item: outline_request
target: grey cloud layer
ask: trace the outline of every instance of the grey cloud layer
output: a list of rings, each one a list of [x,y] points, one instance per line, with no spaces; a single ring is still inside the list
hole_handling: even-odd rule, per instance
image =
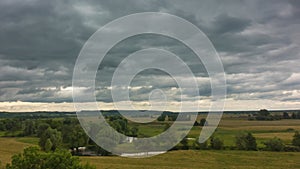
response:
[[[71,90],[72,71],[78,54],[84,43],[98,28],[110,21],[119,17],[137,12],[155,11],[166,12],[185,18],[200,28],[209,37],[219,53],[224,65],[227,76],[228,88],[228,97],[236,99],[273,99],[292,102],[300,101],[300,68],[298,64],[300,60],[300,32],[300,2],[296,0],[284,1],[277,0],[257,1],[174,1],[145,0],[137,1],[73,1],[69,0],[63,1],[56,0],[52,1],[31,0],[21,1],[1,0],[0,5],[0,97],[0,101],[17,101],[68,102],[72,101]],[[189,49],[174,39],[152,35],[144,35],[130,38],[120,43],[112,49],[99,67],[97,79],[97,95],[99,100],[107,102],[111,101],[110,91],[109,87],[112,74],[120,62],[129,54],[135,51],[149,47],[159,47],[173,52],[181,57],[198,77],[206,79],[199,80],[200,88],[200,95],[209,96],[210,86],[205,69],[200,61]],[[152,89],[160,88],[165,90],[173,100],[178,100],[179,92],[174,90],[176,84],[159,71],[149,70],[138,75],[132,85],[141,87],[131,92],[133,101],[146,101]],[[185,98],[196,96],[194,92]]]

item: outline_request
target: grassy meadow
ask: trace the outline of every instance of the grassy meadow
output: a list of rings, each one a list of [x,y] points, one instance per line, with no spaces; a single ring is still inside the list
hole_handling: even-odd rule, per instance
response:
[[[148,158],[134,159],[130,158],[118,157],[81,157],[82,161],[86,161],[92,164],[96,165],[97,168],[102,169],[116,168],[119,169],[138,169],[140,168],[151,169],[155,168],[160,169],[179,169],[194,168],[217,169],[226,168],[243,169],[247,168],[252,169],[283,169],[281,168],[289,169],[287,168],[293,169],[300,168],[299,153],[285,152],[271,152],[239,151],[216,151],[206,150],[202,151],[188,150],[182,150],[178,151],[173,151],[160,155]]]
[[[146,168],[153,169],[151,168],[164,169],[175,169],[198,168],[214,169],[217,168],[234,168],[239,169],[250,168],[257,169],[262,168],[266,169],[287,168],[293,169],[300,168],[300,163],[299,159],[300,155],[298,152],[280,152],[246,151],[237,151],[225,150],[221,151],[205,150],[198,151],[194,150],[181,150],[179,151],[173,151],[160,155],[148,158],[139,158],[135,159],[115,156],[99,157],[81,157],[82,162],[88,162],[96,166],[97,169],[107,169],[111,168],[130,169]],[[0,138],[1,148],[0,146],[1,160],[3,165],[10,162],[10,158],[13,154],[21,152],[24,147],[35,145],[23,142],[31,142],[32,138],[17,139],[15,138]]]
[[[0,139],[0,161],[1,161],[3,166],[11,161],[11,156],[18,153],[22,152],[22,151],[25,147],[32,146],[35,144],[26,143],[27,141],[26,137],[21,140],[16,138],[12,138],[2,137]],[[30,137],[29,141],[31,139]]]

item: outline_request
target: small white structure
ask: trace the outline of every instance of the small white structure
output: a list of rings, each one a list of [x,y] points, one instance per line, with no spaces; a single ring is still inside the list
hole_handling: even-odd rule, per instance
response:
[[[123,141],[126,143],[131,143],[135,140],[137,140],[137,138],[135,137],[125,137],[127,138]]]

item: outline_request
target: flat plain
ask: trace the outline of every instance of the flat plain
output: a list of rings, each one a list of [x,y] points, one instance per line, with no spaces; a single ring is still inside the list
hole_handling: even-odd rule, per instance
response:
[[[260,168],[267,169],[274,169],[289,168],[293,169],[300,168],[300,152],[280,152],[258,151],[216,150],[179,150],[177,151],[171,151],[164,154],[148,158],[139,158],[135,159],[115,156],[100,157],[102,156],[80,157],[83,162],[88,162],[100,169],[105,168],[120,168],[124,169],[145,168],[175,169],[192,168],[252,168],[258,169]],[[249,121],[244,117],[240,115],[224,115],[214,135],[222,139],[227,147],[234,146],[235,142],[235,136],[240,133],[247,132],[251,132],[256,138],[259,147],[263,146],[263,142],[273,137],[277,137],[283,140],[286,144],[290,144],[295,131],[300,131],[300,120],[285,119],[276,121]],[[33,146],[37,145],[39,139],[32,137],[18,138],[0,137],[0,161],[2,162],[2,166],[10,161],[11,156],[22,151],[24,147]],[[149,135],[154,135],[163,131],[163,128],[157,126],[160,124],[155,124],[154,126],[148,125],[142,126],[141,130]],[[192,137],[197,138],[202,128],[197,126],[192,129],[187,137]]]

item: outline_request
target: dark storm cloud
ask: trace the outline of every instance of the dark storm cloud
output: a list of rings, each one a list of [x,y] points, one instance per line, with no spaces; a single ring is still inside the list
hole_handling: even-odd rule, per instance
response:
[[[228,16],[228,14],[224,13],[216,17],[214,21],[212,23],[214,27],[211,28],[212,33],[220,35],[220,34],[231,33],[235,33],[240,32],[244,30],[249,26],[251,25],[251,20],[249,19],[234,17]]]
[[[138,12],[156,11],[170,13],[186,19],[200,28],[210,39],[219,53],[227,75],[229,98],[240,99],[276,99],[283,101],[299,101],[296,90],[300,89],[299,67],[300,49],[299,29],[300,21],[300,3],[296,0],[282,1],[278,0],[256,1],[191,1],[151,0],[131,1],[98,1],[94,0],[82,1],[60,0],[47,1],[35,0],[17,1],[3,0],[0,3],[0,97],[0,101],[32,101],[55,102],[72,101],[71,92],[72,71],[79,52],[85,41],[100,27],[112,20],[122,16]],[[186,47],[176,40],[160,36],[146,35],[126,39],[111,50],[100,65],[96,84],[98,100],[107,102],[111,101],[109,86],[114,70],[127,55],[138,50],[150,47],[157,47],[168,50],[176,54],[189,65],[191,69],[199,78],[207,76],[206,70],[199,59]],[[154,70],[149,70],[136,77],[132,85],[140,88],[132,91],[133,101],[147,100],[151,89],[160,88],[165,90],[175,100],[179,99],[177,93],[172,93],[171,89],[177,86],[172,79],[168,79],[165,74]],[[199,80],[201,95],[209,96],[210,90],[209,80]],[[195,93],[189,93],[190,97],[194,97]]]
[[[0,35],[1,47],[1,54],[5,56],[6,59],[31,60],[35,60],[42,61],[42,59],[46,62],[50,60],[62,60],[73,59],[77,54],[81,45],[78,41],[87,39],[92,32],[88,30],[88,28],[83,26],[80,15],[71,10],[69,5],[61,3],[58,1],[23,1],[13,4],[13,1],[6,4],[5,2],[1,1],[4,5],[1,4],[1,31]],[[41,62],[36,62],[39,64],[44,64]]]

